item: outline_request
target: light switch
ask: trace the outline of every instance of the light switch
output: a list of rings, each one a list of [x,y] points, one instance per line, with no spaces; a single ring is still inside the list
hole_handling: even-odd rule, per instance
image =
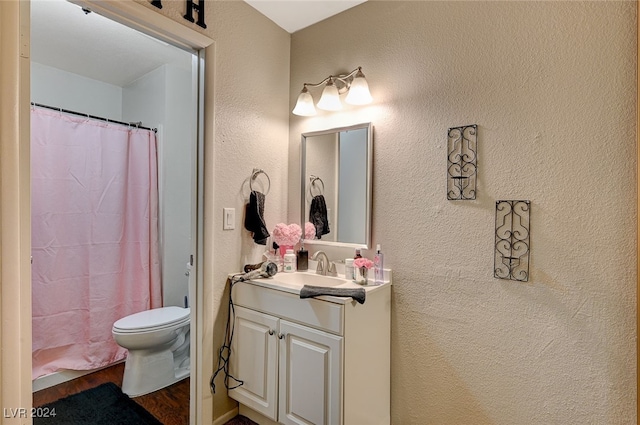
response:
[[[235,208],[224,208],[223,211],[223,230],[231,230],[235,229]]]

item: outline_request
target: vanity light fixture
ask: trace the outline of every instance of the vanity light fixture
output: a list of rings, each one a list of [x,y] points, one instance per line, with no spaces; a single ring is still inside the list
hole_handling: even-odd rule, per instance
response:
[[[344,75],[332,76],[327,77],[319,83],[304,83],[302,91],[298,97],[296,105],[292,112],[296,115],[303,116],[312,116],[316,114],[316,110],[313,103],[313,99],[307,87],[317,87],[325,85],[320,99],[317,104],[318,108],[330,111],[336,111],[342,109],[342,104],[338,95],[348,92],[345,100],[348,104],[357,105],[363,105],[371,103],[372,99],[366,79],[359,66],[349,73]]]

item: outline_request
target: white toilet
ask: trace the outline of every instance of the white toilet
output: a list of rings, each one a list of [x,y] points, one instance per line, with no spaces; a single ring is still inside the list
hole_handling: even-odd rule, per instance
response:
[[[190,344],[189,340],[190,328],[190,309],[172,306],[144,311],[127,316],[115,322],[112,329],[112,335],[119,346],[128,349],[122,387],[122,391],[131,397],[147,394],[175,383],[188,376],[190,369]]]

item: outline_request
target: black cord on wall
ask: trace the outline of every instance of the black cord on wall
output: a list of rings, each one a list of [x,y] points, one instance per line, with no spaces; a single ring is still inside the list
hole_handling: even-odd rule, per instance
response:
[[[212,376],[210,382],[210,386],[212,393],[215,393],[216,389],[214,381],[220,372],[224,372],[224,384],[227,390],[238,388],[244,384],[244,382],[236,378],[229,373],[229,361],[231,354],[231,346],[234,334],[235,320],[235,309],[232,298],[232,286],[240,280],[236,280],[237,276],[241,276],[241,273],[226,280],[229,285],[229,307],[228,311],[226,329],[224,342],[219,351],[218,363],[218,367]],[[230,387],[229,381],[232,379],[233,383]]]

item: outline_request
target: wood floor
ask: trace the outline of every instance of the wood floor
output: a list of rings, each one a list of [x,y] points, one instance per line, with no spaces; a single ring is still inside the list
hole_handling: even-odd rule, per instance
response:
[[[189,377],[169,387],[143,396],[132,398],[165,425],[189,425],[189,404],[190,390]],[[124,368],[124,362],[58,385],[33,393],[33,406],[37,407],[59,399],[97,386],[103,383],[112,382],[121,387]]]

